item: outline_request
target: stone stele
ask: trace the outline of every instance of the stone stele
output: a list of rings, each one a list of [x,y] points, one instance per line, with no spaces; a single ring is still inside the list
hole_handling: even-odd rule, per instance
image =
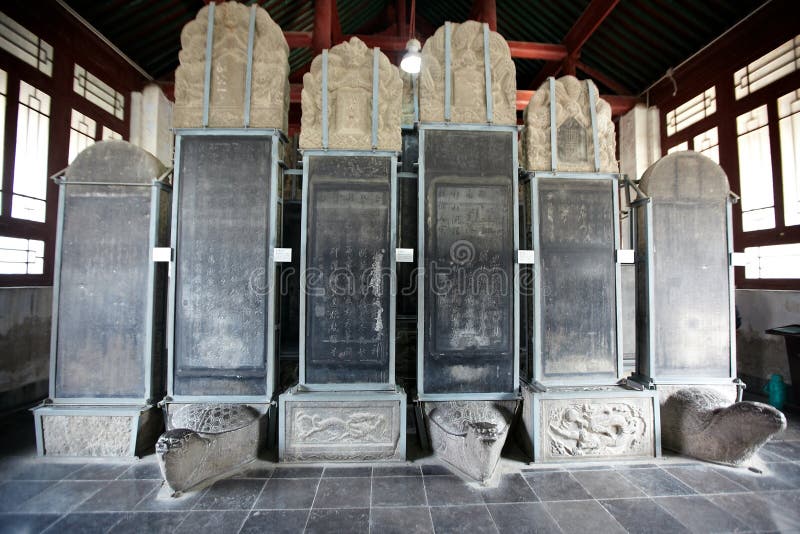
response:
[[[372,111],[373,57],[374,51],[354,36],[349,42],[344,42],[331,48],[328,53],[327,81],[328,97],[328,149],[372,150]],[[380,52],[378,72],[378,121],[377,150],[401,151],[401,115],[403,84],[398,70],[384,54]],[[322,56],[318,55],[313,61],[310,70],[303,78],[300,147],[304,149],[322,148]]]
[[[209,127],[244,128],[244,117],[250,8],[238,2],[225,2],[215,6],[209,104]],[[252,71],[252,88],[250,104],[250,127],[287,129],[290,90],[288,80],[289,68],[288,58],[289,49],[281,29],[263,8],[256,8]],[[200,9],[196,18],[184,27],[181,34],[180,64],[175,73],[175,103],[173,115],[173,127],[178,128],[202,127],[207,32],[209,6]]]
[[[692,387],[676,391],[666,399],[661,408],[662,442],[664,447],[699,459],[727,465],[737,466],[746,462],[775,434],[785,429],[787,424],[785,416],[779,411],[768,405],[756,402],[738,402],[730,404],[717,391],[707,388]]]
[[[516,407],[516,401],[444,401],[425,403],[428,430],[435,455],[465,474],[485,484],[492,478],[500,457]]]
[[[176,494],[193,488],[202,482],[229,472],[256,458],[260,440],[260,413],[250,406],[238,404],[187,404],[171,413],[170,429],[162,435],[156,444],[156,452],[161,470],[167,484]]]
[[[487,120],[483,25],[475,21],[467,21],[460,24],[451,22],[451,110],[450,121],[454,123],[469,123],[486,124]],[[420,122],[445,122],[445,27],[441,26],[426,42],[422,51],[422,62],[419,78]],[[492,31],[489,35],[489,56],[491,64],[491,81],[493,116],[492,125],[516,125],[516,71],[507,42],[499,33]]]
[[[557,158],[556,167],[558,171],[579,172],[595,172],[594,149],[589,94],[590,87],[595,96],[595,112],[599,152],[599,172],[619,173],[615,156],[616,146],[615,129],[613,124],[610,105],[599,97],[598,89],[591,80],[579,80],[572,76],[564,76],[555,81],[556,105],[556,126]],[[524,127],[521,138],[521,166],[528,171],[553,171],[551,152],[551,130],[550,89],[549,80],[540,86],[531,99],[524,113]]]

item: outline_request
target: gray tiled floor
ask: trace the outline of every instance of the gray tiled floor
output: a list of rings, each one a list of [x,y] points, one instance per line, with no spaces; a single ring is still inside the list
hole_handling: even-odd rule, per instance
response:
[[[0,532],[109,532],[248,533],[254,532],[289,533],[357,532],[386,534],[467,532],[472,533],[585,532],[800,532],[800,426],[795,418],[788,432],[766,446],[751,470],[722,467],[673,456],[647,463],[594,465],[538,466],[504,459],[496,486],[487,488],[468,483],[429,456],[408,464],[370,465],[283,466],[261,461],[235,476],[179,498],[171,498],[161,484],[159,470],[152,455],[138,461],[83,461],[34,458],[28,420],[21,416],[19,432],[0,435]]]

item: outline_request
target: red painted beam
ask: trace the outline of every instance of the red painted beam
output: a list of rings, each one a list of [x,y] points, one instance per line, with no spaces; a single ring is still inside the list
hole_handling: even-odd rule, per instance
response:
[[[312,32],[307,32],[285,31],[284,36],[290,49],[303,48],[312,48]]]
[[[541,43],[517,41],[507,41],[511,52],[511,56],[515,58],[526,59],[553,60],[559,61],[564,59],[567,55],[567,48],[560,44]]]
[[[582,47],[619,2],[619,0],[593,0],[572,27],[565,37],[563,43],[570,52],[570,55],[577,55]]]
[[[598,81],[617,93],[623,95],[628,95],[631,91],[621,83],[601,72],[579,61],[576,64],[577,69],[581,70],[595,80]]]
[[[602,99],[610,104],[613,116],[623,115],[641,101],[638,97],[629,96],[607,95],[599,95]],[[530,100],[536,92],[532,90],[517,90],[516,107],[517,110],[522,110],[526,108]]]
[[[474,0],[472,8],[469,17],[471,19],[480,22],[487,23],[492,31],[497,31],[497,23],[496,0]]]
[[[312,39],[312,46],[316,53],[318,53],[325,49],[331,48],[332,42],[332,28],[333,12],[335,8],[335,4],[334,0],[314,0],[314,17]]]

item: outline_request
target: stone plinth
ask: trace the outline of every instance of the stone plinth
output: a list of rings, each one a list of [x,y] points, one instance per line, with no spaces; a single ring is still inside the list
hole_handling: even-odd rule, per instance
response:
[[[516,410],[517,401],[445,401],[441,402],[425,402],[426,424],[435,455],[468,476],[485,484],[492,478]]]
[[[61,407],[45,406],[33,410],[37,425],[37,444],[39,454],[54,456],[97,457],[132,457],[140,455],[151,447],[162,428],[162,418],[159,410],[148,408],[133,409],[100,407]]]
[[[383,53],[378,53],[378,74],[377,147],[372,146],[373,73],[374,51],[357,38],[353,37],[350,41],[332,47],[328,52],[327,79],[328,148],[335,149],[369,150],[373,148],[395,151],[401,150],[401,114],[403,91],[403,83],[398,70]],[[310,71],[303,77],[300,147],[304,149],[323,148],[322,121],[323,60],[321,54],[313,60]]]
[[[251,14],[251,8],[237,2],[225,2],[215,6],[214,16],[209,103],[209,126],[239,128],[244,126],[249,31]],[[255,27],[252,63],[252,89],[250,103],[250,127],[287,129],[289,101],[289,49],[280,27],[271,19],[266,10],[258,7],[255,13]],[[202,127],[203,105],[209,13],[209,5],[199,10],[197,17],[182,28],[181,39],[180,64],[175,73],[175,102],[172,125],[177,128]]]
[[[406,412],[406,396],[402,389],[397,388],[393,391],[353,392],[316,392],[302,391],[296,387],[279,396],[279,460],[289,462],[312,461],[372,461],[405,459]]]
[[[615,153],[616,147],[615,132],[610,105],[599,97],[597,88],[591,80],[579,80],[572,76],[565,76],[555,81],[555,95],[551,96],[549,79],[539,87],[524,112],[524,125],[520,146],[520,166],[529,171],[534,171],[599,172],[619,173]],[[595,169],[595,162],[590,92],[593,93],[599,154],[599,169]],[[554,169],[551,150],[551,128],[556,128],[556,163]],[[555,98],[556,115],[555,124],[551,126],[551,98]]]
[[[522,431],[522,445],[537,462],[577,462],[584,461],[646,459],[661,456],[658,435],[659,406],[655,391],[640,391],[619,386],[600,386],[549,388],[545,391],[540,391],[524,382],[521,389],[523,394]]]
[[[484,42],[483,25],[475,21],[467,21],[461,24],[451,23],[450,53],[451,77],[450,121],[456,123],[487,124],[486,83],[484,60]],[[446,59],[445,27],[441,26],[426,42],[422,51],[422,61],[419,79],[420,122],[445,122],[445,81]],[[489,35],[489,52],[493,114],[492,123],[496,125],[516,125],[516,71],[507,42],[499,33],[491,31]]]

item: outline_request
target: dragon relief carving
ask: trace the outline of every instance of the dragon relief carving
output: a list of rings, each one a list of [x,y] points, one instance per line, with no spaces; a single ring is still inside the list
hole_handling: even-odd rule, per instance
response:
[[[392,440],[390,422],[386,414],[379,414],[374,412],[344,411],[340,415],[320,415],[318,411],[310,412],[299,409],[294,413],[294,430],[296,443],[312,444],[337,443],[354,443],[358,444],[373,443],[385,443]]]
[[[649,445],[648,434],[648,419],[640,408],[627,403],[619,402],[599,403],[581,402],[564,404],[553,404],[547,407],[545,421],[547,421],[546,438],[550,456],[556,457],[609,456],[638,455],[644,453]]]
[[[364,150],[372,149],[372,96],[374,51],[354,36],[348,41],[332,47],[328,53],[327,81],[328,99],[328,148]],[[380,53],[378,63],[378,101],[377,148],[381,150],[401,151],[401,116],[403,85],[398,69],[390,63],[385,54]],[[302,109],[300,143],[301,148],[322,148],[322,55],[313,60],[310,71],[304,75],[301,101]]]
[[[451,23],[451,84],[452,92],[450,121],[456,123],[487,123],[483,28],[481,22],[467,21],[461,24]],[[422,51],[422,64],[419,80],[420,122],[444,122],[445,68],[445,29],[443,25],[426,42]],[[489,35],[489,54],[491,65],[491,79],[493,114],[492,124],[503,125],[516,125],[516,71],[508,45],[502,35],[492,31]]]
[[[564,76],[555,81],[557,145],[557,170],[595,172],[594,152],[589,94],[590,87],[594,93],[600,168],[601,172],[618,172],[618,165],[615,157],[616,145],[615,131],[609,104],[600,98],[595,84],[590,80],[579,80],[572,76]],[[524,112],[524,129],[520,140],[521,164],[526,170],[552,170],[550,132],[550,82],[544,82],[535,93]]]
[[[209,127],[244,127],[244,117],[248,42],[251,11],[249,7],[236,2],[225,2],[215,6],[211,66],[211,85],[209,95]],[[250,127],[287,129],[290,90],[288,78],[289,70],[288,56],[289,49],[280,27],[274,22],[263,8],[256,8],[250,110]],[[175,102],[172,125],[177,128],[201,127],[204,89],[206,44],[209,6],[199,11],[195,19],[184,26],[181,36],[180,64],[175,73]]]

